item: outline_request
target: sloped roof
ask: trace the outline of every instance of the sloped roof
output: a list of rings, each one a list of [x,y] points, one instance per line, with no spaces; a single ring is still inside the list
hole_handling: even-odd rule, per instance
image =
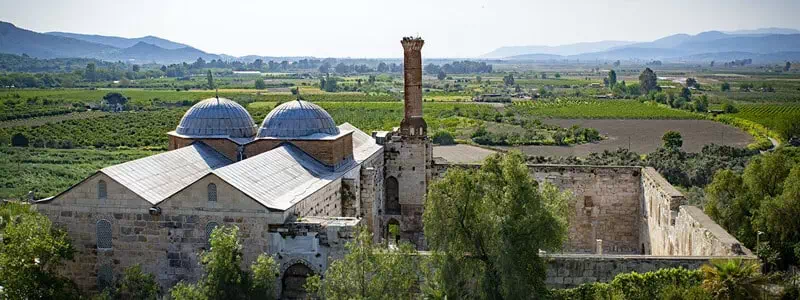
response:
[[[300,149],[288,143],[284,143],[279,147],[244,160],[212,171],[216,175],[258,202],[270,209],[285,210],[343,175],[342,170],[349,169],[345,167],[335,171],[310,156]]]
[[[189,146],[101,169],[100,171],[126,187],[152,204],[156,204],[176,193],[216,169],[230,164],[233,162],[209,146],[203,143],[195,143]]]
[[[339,130],[343,132],[348,131],[353,131],[352,137],[353,145],[353,152],[354,160],[358,163],[360,163],[371,156],[384,146],[377,144],[374,138],[348,123],[344,123],[338,126]]]

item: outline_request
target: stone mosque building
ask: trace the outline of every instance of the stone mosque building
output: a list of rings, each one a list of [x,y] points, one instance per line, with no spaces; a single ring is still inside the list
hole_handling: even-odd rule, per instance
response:
[[[414,243],[420,250],[426,248],[422,227],[422,216],[427,185],[451,167],[473,167],[435,158],[422,111],[422,38],[404,38],[404,120],[393,131],[365,133],[347,123],[337,125],[328,113],[317,105],[299,99],[276,106],[258,126],[243,106],[221,97],[200,101],[186,112],[175,131],[169,132],[169,148],[167,152],[104,168],[54,197],[36,201],[37,209],[67,230],[78,253],[63,271],[84,289],[101,290],[127,267],[138,263],[166,289],[181,280],[196,281],[202,273],[197,254],[208,248],[209,233],[219,225],[237,225],[247,265],[262,253],[273,254],[280,266],[280,293],[285,299],[301,296],[305,276],[323,273],[331,261],[344,255],[344,244],[353,237],[354,226],[363,225],[370,229],[377,242],[386,240],[389,224],[400,226],[400,238]],[[613,278],[616,273],[673,266],[696,267],[711,258],[732,256],[752,258],[752,253],[695,207],[684,205],[684,197],[652,169],[633,167],[530,165],[531,173],[536,179],[572,191],[569,237],[562,254],[551,254],[548,284],[557,287]]]

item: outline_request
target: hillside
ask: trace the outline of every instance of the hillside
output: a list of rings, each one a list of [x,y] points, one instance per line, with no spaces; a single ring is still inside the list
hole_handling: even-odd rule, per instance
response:
[[[635,42],[623,41],[601,41],[599,42],[591,42],[579,43],[556,46],[541,46],[537,45],[531,46],[514,46],[502,47],[494,50],[481,56],[481,58],[503,58],[521,55],[530,54],[570,55],[572,55],[589,52],[595,52],[604,51],[616,47],[632,44]]]
[[[110,61],[118,61],[167,64],[185,62],[193,62],[200,57],[206,60],[220,59],[220,55],[210,54],[189,46],[150,36],[141,38],[131,39],[117,37],[99,36],[65,33],[54,33],[44,34],[17,27],[10,23],[0,21],[0,53],[23,55],[44,59],[63,58],[89,58]]]
[[[44,34],[71,38],[99,44],[111,46],[117,48],[128,48],[133,46],[140,42],[142,42],[160,47],[166,49],[176,49],[190,47],[190,46],[153,36],[148,36],[137,38],[127,38],[112,36],[93,35],[62,32],[48,32]]]

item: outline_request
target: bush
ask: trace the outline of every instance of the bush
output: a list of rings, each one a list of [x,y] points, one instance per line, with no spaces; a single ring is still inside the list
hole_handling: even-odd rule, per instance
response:
[[[434,144],[445,145],[451,145],[455,144],[455,142],[454,138],[450,132],[441,130],[443,131],[438,131],[434,134],[433,138],[433,142]]]
[[[574,300],[593,299],[615,299],[638,300],[671,299],[708,299],[701,296],[707,295],[699,288],[703,278],[701,271],[678,268],[671,268],[640,274],[635,272],[619,274],[609,283],[587,283],[571,289],[552,290],[551,294],[554,299]],[[681,298],[678,296],[688,296]]]

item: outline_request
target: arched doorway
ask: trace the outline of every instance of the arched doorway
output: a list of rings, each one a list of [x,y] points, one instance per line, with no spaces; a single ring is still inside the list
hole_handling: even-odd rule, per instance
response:
[[[282,295],[281,299],[307,299],[306,291],[304,287],[307,278],[314,275],[313,270],[303,263],[295,263],[285,270],[282,280]]]
[[[399,185],[397,179],[391,176],[386,178],[385,199],[385,206],[384,210],[385,214],[390,215],[399,215],[401,211],[401,207],[399,201]]]
[[[385,229],[385,233],[384,237],[388,245],[398,245],[400,237],[400,222],[393,218],[388,221]]]

